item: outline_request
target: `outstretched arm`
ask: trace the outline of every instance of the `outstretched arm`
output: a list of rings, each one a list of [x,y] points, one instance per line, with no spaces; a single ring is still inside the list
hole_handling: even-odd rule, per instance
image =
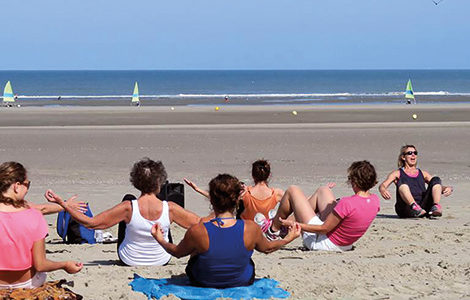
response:
[[[337,213],[333,210],[328,216],[325,221],[322,225],[316,225],[301,223],[299,223],[301,229],[306,232],[312,232],[316,233],[325,234],[333,230],[341,221],[342,220]],[[294,221],[281,219],[280,220],[283,226],[292,226],[293,222]]]
[[[193,235],[198,235],[198,229],[194,227],[190,228],[186,233],[182,241],[178,245],[165,241],[163,234],[163,230],[158,222],[153,225],[151,230],[151,234],[160,245],[164,248],[166,252],[173,256],[177,258],[183,257],[191,254],[196,251],[195,238],[194,240]]]
[[[63,201],[61,197],[56,194],[51,190],[47,190],[46,195],[45,195],[48,201],[58,204],[64,208],[71,215],[73,219],[82,224],[86,227],[92,229],[106,229],[110,227],[115,225],[121,221],[128,221],[131,210],[131,207],[129,201],[125,201],[99,214],[94,217],[89,217],[73,209],[68,203],[71,201],[75,200],[77,196],[71,197],[67,202]]]
[[[262,232],[260,227],[254,223],[255,237],[255,249],[265,254],[273,252],[279,249],[283,246],[291,242],[295,239],[300,236],[301,229],[298,223],[294,222],[288,225],[288,233],[283,239],[271,241],[268,241]],[[247,221],[245,224],[249,226]]]
[[[55,203],[48,203],[36,204],[31,202],[27,202],[30,207],[38,210],[44,215],[52,214],[57,213],[64,210],[65,209],[61,206]],[[82,213],[85,213],[87,209],[87,204],[84,202],[71,200],[73,201],[69,201],[68,205],[73,209],[78,211]]]
[[[82,268],[84,264],[73,261],[67,261],[57,262],[46,259],[45,244],[45,240],[41,239],[33,243],[33,252],[32,250],[34,269],[40,272],[46,272],[53,271],[61,269],[65,270],[67,273],[72,274],[79,272]]]
[[[192,188],[193,190],[207,198],[209,198],[209,192],[201,189],[193,182],[190,180],[186,178],[183,178],[184,182]]]
[[[391,195],[389,191],[388,192],[388,188],[392,182],[395,182],[399,177],[399,171],[397,170],[395,170],[388,175],[385,181],[382,182],[379,187],[379,191],[383,198],[387,200],[389,200],[391,199]]]
[[[199,223],[201,219],[199,216],[192,212],[183,208],[177,204],[173,202],[169,201],[168,204],[169,206],[170,222],[174,221],[175,222],[180,226],[186,229],[187,229],[194,225]]]
[[[451,186],[445,186],[441,184],[442,188],[442,194],[447,197],[451,195],[453,191],[453,187]],[[433,177],[432,175],[427,172],[422,170],[423,176],[426,183],[429,183]]]

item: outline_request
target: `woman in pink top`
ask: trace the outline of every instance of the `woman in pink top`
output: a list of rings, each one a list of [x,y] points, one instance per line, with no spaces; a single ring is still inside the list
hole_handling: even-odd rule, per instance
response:
[[[351,249],[354,242],[364,235],[380,209],[380,202],[378,196],[370,193],[370,189],[377,183],[377,177],[375,169],[368,161],[355,161],[348,169],[348,182],[354,191],[354,195],[342,198],[338,202],[329,187],[321,187],[308,199],[296,185],[289,187],[282,199],[278,212],[266,234],[267,238],[273,240],[280,238],[281,225],[292,226],[292,221],[285,219],[292,213],[300,224],[303,234],[304,246],[311,250],[344,251]]]
[[[47,224],[41,212],[30,207],[25,199],[31,182],[27,178],[26,169],[18,162],[7,162],[0,165],[0,247],[1,251],[0,260],[0,288],[32,288],[41,286],[45,281],[47,272],[62,269],[71,274],[79,272],[82,268],[82,264],[73,261],[55,262],[47,259],[45,253],[45,238],[48,233]]]

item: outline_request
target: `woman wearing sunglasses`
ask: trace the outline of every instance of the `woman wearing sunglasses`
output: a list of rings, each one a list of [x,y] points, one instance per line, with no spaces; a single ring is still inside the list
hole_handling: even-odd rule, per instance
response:
[[[29,206],[25,198],[30,185],[25,167],[17,162],[5,162],[0,165],[0,247],[1,251],[0,258],[0,289],[13,288],[35,288],[41,286],[46,280],[46,272],[62,269],[71,274],[79,272],[82,268],[82,263],[71,261],[56,262],[46,259],[45,238],[48,233],[47,223],[40,211]]]
[[[440,177],[432,176],[426,171],[417,168],[417,161],[418,151],[414,145],[406,145],[401,147],[398,159],[398,169],[390,173],[385,181],[380,185],[379,190],[383,198],[387,200],[391,199],[391,195],[387,188],[392,182],[397,185],[395,210],[398,216],[403,218],[431,216],[436,217],[442,216],[442,209],[440,203],[441,195],[448,196],[452,194],[453,190],[452,186],[442,186]]]

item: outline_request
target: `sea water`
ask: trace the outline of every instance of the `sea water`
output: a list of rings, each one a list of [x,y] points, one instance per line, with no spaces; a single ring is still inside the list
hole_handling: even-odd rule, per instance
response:
[[[47,99],[52,100],[62,100],[73,99],[79,105],[88,99],[106,106],[109,100],[126,102],[130,100],[135,81],[139,83],[140,100],[159,105],[203,105],[222,102],[227,95],[230,103],[239,104],[279,105],[286,104],[345,103],[359,103],[364,102],[373,103],[402,102],[405,88],[408,79],[412,80],[415,95],[419,100],[429,102],[470,102],[470,70],[250,70],[198,71],[194,70],[180,71],[0,71],[0,86],[10,80],[15,94],[23,101]]]

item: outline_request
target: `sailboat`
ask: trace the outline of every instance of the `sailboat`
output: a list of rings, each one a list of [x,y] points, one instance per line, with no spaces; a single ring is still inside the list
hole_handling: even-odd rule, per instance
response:
[[[406,87],[405,96],[407,103],[407,104],[411,104],[412,99],[413,101],[413,103],[416,104],[416,100],[414,94],[412,86],[411,79],[409,79]]]
[[[134,91],[132,97],[131,104],[136,106],[140,106],[140,100],[139,95],[138,84],[136,81],[135,84]]]
[[[13,104],[15,102],[15,98],[13,92],[10,81],[8,81],[5,86],[3,96],[3,105],[6,106],[12,106],[12,102]]]

